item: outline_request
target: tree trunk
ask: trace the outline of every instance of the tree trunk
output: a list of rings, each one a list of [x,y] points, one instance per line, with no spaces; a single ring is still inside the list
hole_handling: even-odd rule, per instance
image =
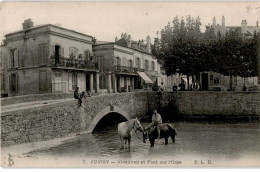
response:
[[[189,92],[190,90],[189,79],[189,75],[187,75],[187,82],[188,86],[187,87]]]
[[[234,91],[232,89],[232,75],[230,75],[230,91]]]

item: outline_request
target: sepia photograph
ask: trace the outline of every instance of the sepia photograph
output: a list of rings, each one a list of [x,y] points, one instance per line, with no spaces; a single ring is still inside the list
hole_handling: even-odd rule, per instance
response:
[[[170,168],[242,168],[260,168],[260,13],[260,1],[223,2],[165,1],[77,1],[33,1],[0,1],[0,36],[1,142],[1,167],[5,169],[16,168]]]

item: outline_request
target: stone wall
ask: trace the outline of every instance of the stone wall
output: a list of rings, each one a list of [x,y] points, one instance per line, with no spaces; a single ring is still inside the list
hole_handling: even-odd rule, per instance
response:
[[[38,101],[45,100],[52,100],[68,98],[73,98],[73,93],[50,93],[46,94],[33,94],[29,95],[17,96],[11,97],[1,98],[1,106],[4,106],[14,104],[28,102]]]
[[[159,109],[163,117],[164,121],[173,120],[177,118],[184,117],[192,118],[200,116],[216,116],[220,115],[237,117],[242,116],[255,116],[259,119],[260,114],[259,97],[259,92],[175,92],[163,92],[161,96],[159,92],[131,92],[125,93],[110,94],[101,96],[89,97],[83,101],[83,107],[78,109],[77,100],[70,100],[58,103],[48,104],[21,110],[5,112],[1,113],[1,122],[2,146],[6,146],[28,142],[46,140],[62,137],[81,132],[91,132],[100,119],[109,113],[115,112],[123,115],[128,119],[136,117],[150,119],[153,109]]]

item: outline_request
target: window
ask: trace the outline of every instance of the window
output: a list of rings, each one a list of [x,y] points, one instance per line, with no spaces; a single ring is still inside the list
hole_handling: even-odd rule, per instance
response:
[[[70,58],[76,58],[78,54],[78,50],[76,48],[72,47],[69,49]]]
[[[4,90],[6,89],[5,78],[5,74],[2,73],[1,75],[2,81],[1,89]]]
[[[128,60],[128,67],[133,67],[133,65],[132,60]]]
[[[84,58],[88,61],[90,61],[90,51],[86,50],[85,52],[84,50]]]
[[[39,44],[38,47],[38,55],[39,65],[46,65],[47,61],[47,48],[46,43],[42,44]],[[55,49],[56,51],[56,46]]]
[[[152,66],[152,70],[155,71],[155,65],[154,61],[152,61],[151,66]]]
[[[19,90],[19,78],[18,74],[11,74],[9,80],[10,78],[10,92],[18,92]]]
[[[149,68],[149,61],[147,60],[145,60],[145,69],[148,70]]]
[[[215,77],[217,78],[214,78],[214,84],[217,84],[215,85],[219,84],[219,77]]]
[[[119,66],[121,65],[121,61],[119,57],[116,57],[116,65]]]
[[[126,63],[127,65],[127,60],[128,59],[124,58],[122,60],[122,66],[127,66]]]
[[[69,73],[69,90],[71,91],[75,90],[78,85],[77,86],[78,81],[77,77],[77,73]]]
[[[10,51],[10,57],[11,55],[10,63],[9,67],[11,68],[15,68],[18,67],[19,54],[19,50],[18,49],[14,49]]]
[[[136,68],[140,68],[140,58],[137,58],[136,61]]]

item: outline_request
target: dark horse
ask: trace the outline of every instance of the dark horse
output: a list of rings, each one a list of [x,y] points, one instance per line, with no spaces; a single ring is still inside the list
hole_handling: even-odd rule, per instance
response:
[[[155,140],[156,139],[158,138],[158,132],[157,127],[159,127],[160,131],[160,139],[163,138],[165,138],[165,145],[169,144],[168,143],[168,138],[171,137],[173,143],[175,143],[175,136],[177,135],[177,131],[176,130],[171,124],[167,123],[163,124],[162,124],[150,127],[144,129],[143,136],[143,142],[146,143],[146,139],[150,139],[149,140],[152,148],[154,146]]]

